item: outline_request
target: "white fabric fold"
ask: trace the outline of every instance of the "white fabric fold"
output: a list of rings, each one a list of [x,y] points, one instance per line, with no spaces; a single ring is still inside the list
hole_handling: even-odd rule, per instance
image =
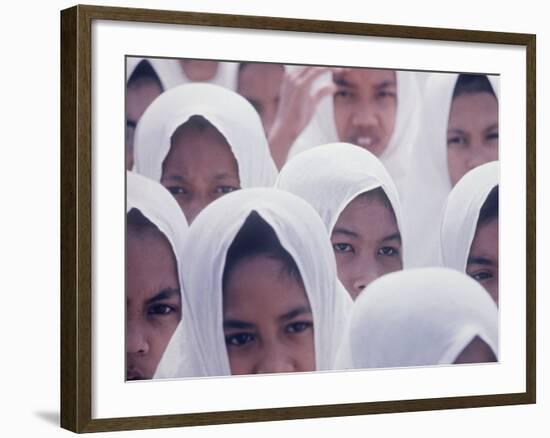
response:
[[[442,259],[444,266],[465,272],[469,253],[477,227],[480,211],[491,190],[499,184],[499,163],[495,161],[480,166],[470,171],[462,177],[449,194],[445,208],[441,228],[441,247]]]
[[[391,273],[372,282],[355,302],[339,360],[343,367],[352,369],[421,366],[452,364],[468,344],[477,337],[485,341],[498,358],[498,309],[483,287],[468,276],[447,268],[418,268]]]
[[[192,83],[173,88],[163,93],[149,106],[137,124],[134,142],[134,171],[157,181],[161,180],[163,163],[170,150],[172,136],[176,129],[192,117],[196,115],[204,117],[225,137],[237,162],[241,188],[258,187],[271,187],[275,182],[277,171],[271,156],[261,120],[251,104],[238,94],[217,85],[201,83]]]
[[[190,228],[185,247],[185,253],[190,254],[183,269],[184,286],[185,294],[182,313],[182,320],[170,342],[155,374],[155,378],[168,378],[230,375],[230,369],[223,329],[222,280],[227,252],[236,235],[251,212],[257,212],[273,229],[281,244],[296,262],[303,280],[313,317],[316,370],[327,370],[332,369],[351,301],[348,295],[338,284],[336,266],[330,242],[322,223],[315,211],[303,200],[289,193],[273,189],[257,188],[237,191],[220,198],[206,207]]]

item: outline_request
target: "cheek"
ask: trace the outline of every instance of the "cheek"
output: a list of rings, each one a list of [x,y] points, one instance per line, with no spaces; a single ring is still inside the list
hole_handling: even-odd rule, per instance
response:
[[[296,370],[301,372],[310,371],[315,371],[316,367],[315,362],[315,353],[314,334],[314,330],[309,330],[308,333],[303,336],[297,341],[292,354],[298,369]]]
[[[345,138],[346,127],[351,116],[351,112],[350,105],[343,102],[337,99],[334,99],[333,111],[334,113],[334,120],[337,132],[340,139]]]
[[[227,353],[230,366],[231,374],[234,375],[238,375],[253,374],[254,364],[257,359],[253,352],[248,352],[238,351],[231,349]]]
[[[353,269],[352,266],[352,262],[349,257],[341,254],[335,254],[336,260],[338,277],[341,283],[348,289],[348,287],[351,282],[351,278]]]

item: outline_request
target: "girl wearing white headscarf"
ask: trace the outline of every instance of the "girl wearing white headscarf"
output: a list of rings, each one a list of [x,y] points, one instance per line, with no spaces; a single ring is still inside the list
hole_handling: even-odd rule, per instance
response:
[[[369,282],[381,275],[402,268],[403,239],[399,195],[390,175],[380,160],[367,150],[347,143],[335,143],[319,146],[299,154],[287,162],[281,170],[276,184],[277,188],[291,192],[301,197],[311,204],[319,214],[332,241],[337,260],[339,277],[351,296],[355,298]],[[382,191],[381,195],[389,201],[389,207],[384,201],[380,204],[386,211],[383,216],[375,215],[372,209],[372,201],[363,206],[353,206],[364,195],[374,194],[377,189]],[[361,216],[347,227],[342,220],[344,211],[358,212]]]
[[[448,152],[452,149],[454,154],[464,150],[471,140],[465,139],[459,134],[448,131],[455,90],[460,74],[433,73],[426,80],[421,128],[411,156],[409,174],[403,199],[405,223],[411,246],[415,250],[410,252],[407,262],[408,266],[422,266],[439,265],[441,261],[439,250],[439,233],[433,232],[439,228],[445,201],[453,185],[467,170],[462,169],[463,164],[471,169],[486,162],[498,159],[498,147],[484,145],[479,148],[482,152],[472,156],[466,164],[450,163]],[[463,89],[462,96],[483,95],[494,95],[498,102],[498,78],[486,75],[492,90],[483,91]],[[469,111],[471,116],[479,121],[491,113],[480,106],[480,114],[473,107]],[[486,142],[498,141],[498,113],[497,124],[486,136]]]
[[[223,280],[228,251],[245,222],[253,214],[258,215],[273,231],[280,244],[293,260],[298,269],[310,309],[312,321],[309,325],[313,330],[314,370],[327,370],[333,368],[345,318],[350,305],[349,297],[339,285],[333,255],[325,229],[317,214],[306,202],[291,194],[280,190],[258,188],[234,192],[209,205],[201,214],[190,228],[185,250],[193,253],[193,258],[186,262],[183,271],[185,295],[184,316],[162,359],[155,377],[160,378],[203,376],[220,376],[233,374],[228,353],[229,344],[224,334],[226,295]],[[249,272],[245,278],[253,282],[262,280]],[[252,372],[277,372],[264,364],[264,368]],[[273,362],[281,357],[273,354]],[[263,288],[257,288],[259,294]]]
[[[415,72],[395,71],[397,91],[397,103],[394,126],[389,139],[383,151],[378,157],[391,175],[400,192],[403,179],[407,172],[409,156],[417,131],[421,100]],[[295,142],[289,153],[289,159],[302,151],[324,144],[346,140],[339,138],[335,121],[334,96],[330,95],[320,101],[312,120]],[[319,81],[320,85],[326,85],[332,83],[333,72],[323,76]]]
[[[174,182],[163,180],[163,169],[177,139],[175,134],[189,122],[198,118],[204,120],[207,127],[197,127],[199,134],[213,127],[210,137],[217,136],[212,141],[217,144],[224,143],[209,156],[210,151],[205,144],[196,139],[190,142],[193,148],[186,160],[181,160],[179,165],[190,166],[192,157],[200,157],[199,164],[191,168],[188,172],[218,172],[216,158],[223,154],[225,162],[231,160],[232,169],[219,169],[220,175],[213,174],[212,178],[217,181],[224,175],[236,173],[237,181],[218,185],[205,195],[205,201],[190,216],[185,212],[190,223],[195,214],[214,198],[237,188],[268,187],[274,184],[277,172],[270,155],[269,148],[260,118],[249,102],[236,93],[216,85],[195,83],[176,87],[160,95],[143,115],[136,129],[134,152],[134,171],[160,182],[170,189]],[[179,190],[171,190],[184,210],[190,187],[175,187]],[[186,176],[177,175],[180,180]],[[229,145],[230,153],[224,145]],[[233,167],[237,168],[235,173]]]
[[[497,202],[496,217],[489,217],[486,219],[497,219],[494,224],[497,231],[496,240],[490,239],[484,247],[483,254],[472,254],[474,247],[474,237],[480,233],[482,224],[480,214],[490,195],[499,184],[499,162],[492,162],[480,166],[470,171],[458,182],[449,195],[444,212],[441,230],[441,248],[443,265],[470,275],[487,288],[494,300],[498,303],[498,200]],[[474,265],[480,265],[477,270]],[[495,236],[486,236],[490,238]]]
[[[187,223],[179,207],[169,192],[159,184],[135,173],[127,172],[127,195],[126,202],[127,222],[126,273],[127,277],[126,298],[127,305],[126,320],[126,364],[128,380],[152,378],[161,356],[181,317],[181,304],[183,300],[181,292],[181,272],[182,250],[187,230]]]
[[[444,268],[417,268],[389,274],[372,283],[354,304],[340,359],[343,368],[376,368],[422,366],[474,362],[490,362],[498,359],[498,311],[494,303],[480,285],[466,275]]]

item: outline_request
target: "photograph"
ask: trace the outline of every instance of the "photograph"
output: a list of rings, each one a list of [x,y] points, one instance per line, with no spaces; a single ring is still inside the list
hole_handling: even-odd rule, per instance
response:
[[[535,233],[535,35],[439,28],[76,5],[61,12],[61,390],[61,427],[75,432],[91,432],[362,415],[535,403],[536,378]]]
[[[182,378],[498,362],[499,111],[498,104],[499,76],[482,73],[448,73],[334,66],[293,65],[189,59],[139,58],[126,58],[126,280],[126,380]]]

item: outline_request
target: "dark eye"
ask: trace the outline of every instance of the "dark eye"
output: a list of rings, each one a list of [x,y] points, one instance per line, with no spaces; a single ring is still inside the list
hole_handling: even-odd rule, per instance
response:
[[[225,336],[226,345],[231,346],[242,346],[247,344],[255,340],[255,335],[251,333],[242,332],[244,333],[238,333]]]
[[[299,333],[303,332],[309,328],[313,327],[313,325],[311,322],[301,321],[300,322],[296,322],[292,323],[287,326],[286,327],[286,331],[289,333]]]
[[[463,147],[467,145],[467,142],[465,137],[464,136],[460,136],[456,135],[458,136],[452,136],[448,137],[447,142],[448,147]]]
[[[185,189],[182,187],[174,186],[170,186],[165,188],[173,195],[175,196],[178,195],[185,194],[187,193]]]
[[[352,96],[352,92],[349,90],[340,88],[335,92],[334,96],[338,98],[344,98],[344,99],[353,97]]]
[[[147,310],[147,314],[151,316],[163,315],[167,315],[170,314],[176,310],[171,306],[164,304],[157,304],[150,306]]]
[[[378,92],[377,91],[376,98],[381,99],[390,98],[394,98],[396,97],[396,93],[392,91],[386,90],[382,90]]]
[[[354,252],[354,249],[352,245],[347,243],[334,243],[333,246],[334,251],[338,253],[350,252]]]
[[[492,132],[488,134],[487,133],[486,140],[491,141],[495,141],[499,139],[499,133],[497,132]]]
[[[492,272],[488,271],[480,271],[473,273],[469,274],[472,278],[479,282],[485,281],[493,278],[493,276]]]
[[[220,186],[216,188],[216,192],[222,194],[227,194],[232,192],[238,190],[238,188],[231,186]]]
[[[399,252],[396,248],[390,247],[382,247],[381,249],[380,247],[377,254],[381,256],[395,256],[399,254]]]

